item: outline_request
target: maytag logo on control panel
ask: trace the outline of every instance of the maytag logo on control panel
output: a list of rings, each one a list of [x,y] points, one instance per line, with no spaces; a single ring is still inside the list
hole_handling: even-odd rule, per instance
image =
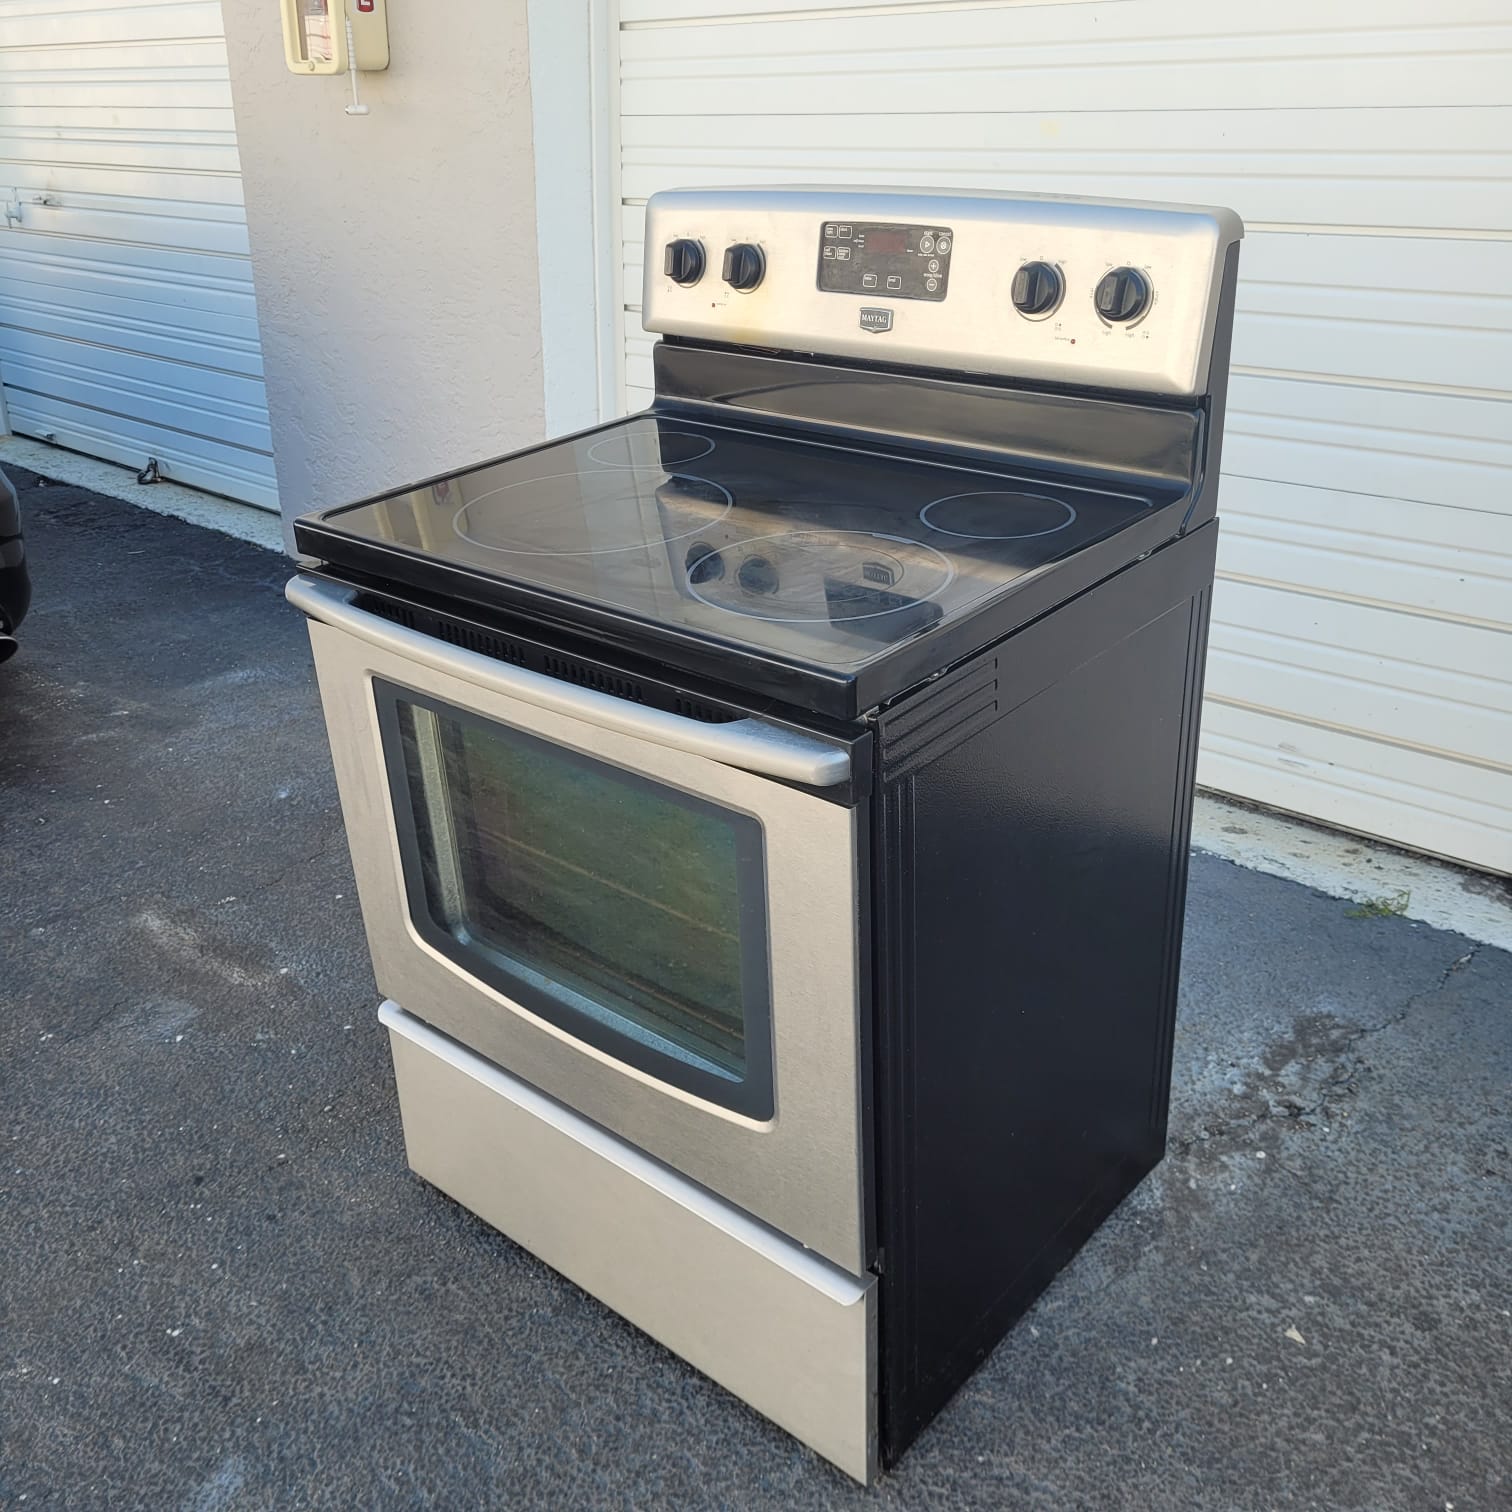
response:
[[[887,308],[863,307],[859,313],[859,322],[862,330],[874,333],[880,333],[890,331],[893,319],[893,311]]]

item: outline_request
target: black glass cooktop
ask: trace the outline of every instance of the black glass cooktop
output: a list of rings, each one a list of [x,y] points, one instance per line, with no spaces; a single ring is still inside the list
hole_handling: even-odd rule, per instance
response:
[[[606,611],[687,644],[690,639],[846,681],[910,641],[935,636],[1023,580],[1146,518],[1172,495],[1144,494],[850,443],[667,415],[639,417],[383,497],[307,517],[296,525],[298,547],[309,555],[508,609],[550,604],[561,613]]]

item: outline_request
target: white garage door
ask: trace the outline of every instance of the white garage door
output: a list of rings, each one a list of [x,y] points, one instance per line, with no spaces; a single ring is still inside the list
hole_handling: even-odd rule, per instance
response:
[[[0,375],[12,430],[138,468],[156,457],[164,476],[273,509],[277,503],[220,8],[216,0],[91,0],[0,0]]]
[[[1224,519],[1200,780],[1210,787],[1498,871],[1512,870],[1512,3],[1496,0],[1271,0],[1265,5],[1215,5],[1209,0],[954,0],[798,6],[789,0],[623,0],[619,33],[627,404],[649,399],[651,339],[638,335],[642,204],[655,189],[679,184],[809,182],[959,186],[1229,204],[1246,219],[1221,511]]]

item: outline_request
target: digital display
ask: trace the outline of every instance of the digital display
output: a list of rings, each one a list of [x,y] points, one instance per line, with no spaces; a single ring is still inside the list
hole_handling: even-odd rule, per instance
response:
[[[835,220],[822,223],[816,281],[820,291],[864,297],[939,301],[946,298],[954,230],[949,226]],[[882,326],[869,326],[865,329],[889,329]]]

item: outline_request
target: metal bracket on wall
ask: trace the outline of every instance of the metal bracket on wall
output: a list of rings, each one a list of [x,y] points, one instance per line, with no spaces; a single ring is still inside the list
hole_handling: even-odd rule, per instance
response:
[[[5,218],[8,223],[19,226],[23,223],[23,203],[14,189],[5,207]],[[31,205],[43,207],[55,207],[59,205],[59,200],[51,194],[43,193],[31,197],[26,203]]]

